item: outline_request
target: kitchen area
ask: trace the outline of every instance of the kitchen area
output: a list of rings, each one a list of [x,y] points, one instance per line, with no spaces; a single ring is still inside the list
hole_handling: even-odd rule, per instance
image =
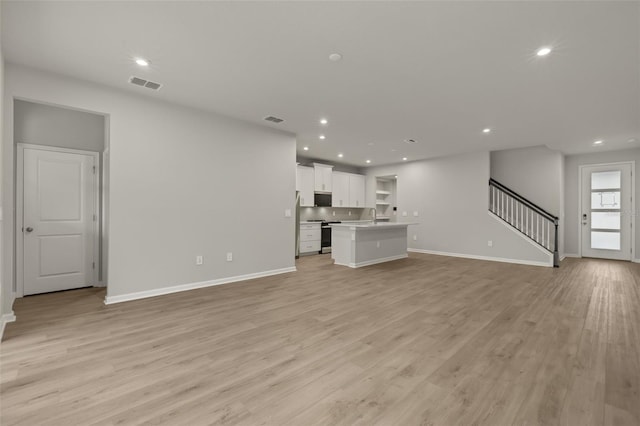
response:
[[[409,223],[396,223],[395,218],[396,208],[395,204],[396,176],[376,177],[375,206],[366,206],[366,176],[362,174],[337,170],[332,165],[311,161],[297,164],[296,181],[296,257],[330,253],[334,263],[351,267],[356,267],[406,257],[406,230]],[[366,239],[374,242],[374,249],[364,247],[360,242]],[[339,247],[336,252],[335,245],[339,241]]]

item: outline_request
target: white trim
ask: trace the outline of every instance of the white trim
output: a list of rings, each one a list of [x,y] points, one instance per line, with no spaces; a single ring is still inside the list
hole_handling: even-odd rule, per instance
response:
[[[640,263],[640,259],[636,258],[637,259],[632,259],[632,262],[635,263]]]
[[[549,262],[530,261],[515,259],[492,257],[458,253],[454,253],[419,249],[411,249],[411,248],[407,251],[418,253],[437,255],[444,256],[490,261],[536,266],[549,267],[553,267],[553,263],[552,254]]]
[[[22,230],[23,226],[24,188],[24,149],[31,149],[45,151],[84,155],[89,156],[93,158],[93,165],[97,171],[93,174],[94,206],[94,212],[96,219],[93,223],[93,262],[98,265],[93,268],[91,276],[92,278],[90,285],[99,286],[98,274],[100,261],[97,257],[99,250],[99,224],[101,213],[99,209],[100,199],[99,176],[101,172],[98,152],[23,143],[18,143],[16,147],[17,151],[16,176],[16,187],[15,200],[16,198],[15,245],[16,285],[16,297],[24,297],[24,272],[23,245],[23,234]]]
[[[382,263],[395,260],[403,259],[408,257],[408,254],[399,255],[383,258],[354,263],[350,263],[346,264],[340,263],[334,260],[334,265],[346,266],[352,268],[358,268],[371,265]]]
[[[0,342],[2,339],[6,324],[12,322],[16,321],[16,317],[13,311],[9,312],[11,313],[3,314],[0,318]]]
[[[16,317],[14,311],[13,313],[13,309],[11,312],[4,314],[0,317],[0,342],[2,339],[3,335],[6,324],[12,322],[16,321]],[[11,292],[9,296],[9,305],[12,309],[14,302],[16,298],[16,292]]]
[[[114,296],[106,296],[104,303],[107,305],[146,298],[203,288],[259,278],[286,273],[296,272],[295,266],[279,269],[224,278],[214,280],[190,283],[167,287],[144,291]]]
[[[505,221],[495,214],[488,210],[488,214],[508,229],[512,232],[517,235],[522,239],[546,255],[550,255],[553,259],[553,254],[538,244],[529,237],[518,230]]]
[[[582,257],[578,254],[572,253],[565,253],[563,256],[563,258],[580,258]]]
[[[578,247],[579,251],[577,257],[582,257],[582,220],[580,212],[582,212],[582,183],[583,169],[587,167],[610,166],[631,165],[631,185],[630,192],[632,197],[630,209],[632,213],[631,218],[630,235],[631,255],[629,260],[633,261],[633,257],[636,253],[635,235],[635,231],[636,226],[635,221],[636,212],[635,181],[635,160],[629,161],[604,163],[584,164],[578,166]]]

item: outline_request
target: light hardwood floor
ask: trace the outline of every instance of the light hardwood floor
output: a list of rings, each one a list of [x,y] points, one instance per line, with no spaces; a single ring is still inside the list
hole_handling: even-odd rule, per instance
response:
[[[535,425],[640,425],[640,265],[613,261],[566,259],[559,270],[416,254],[407,259],[355,270],[333,266],[328,255],[301,258],[297,263],[299,272],[109,306],[103,305],[104,290],[87,289],[23,298],[14,303],[18,321],[8,325],[1,348],[1,425],[175,424],[180,425],[223,424],[262,425],[418,425]]]

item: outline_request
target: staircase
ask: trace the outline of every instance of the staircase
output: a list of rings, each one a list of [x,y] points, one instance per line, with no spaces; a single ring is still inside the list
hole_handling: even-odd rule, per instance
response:
[[[489,211],[504,221],[534,242],[553,254],[554,267],[559,267],[558,238],[558,218],[495,180],[489,179]]]

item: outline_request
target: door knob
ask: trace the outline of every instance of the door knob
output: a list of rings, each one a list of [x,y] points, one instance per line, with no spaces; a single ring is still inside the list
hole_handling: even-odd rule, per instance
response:
[[[34,229],[32,227],[28,227],[24,230],[28,233],[31,233]]]

